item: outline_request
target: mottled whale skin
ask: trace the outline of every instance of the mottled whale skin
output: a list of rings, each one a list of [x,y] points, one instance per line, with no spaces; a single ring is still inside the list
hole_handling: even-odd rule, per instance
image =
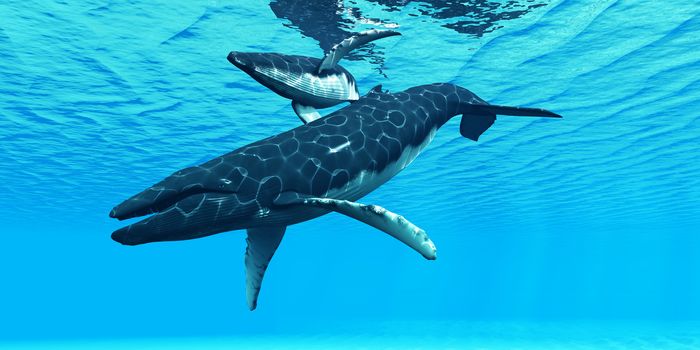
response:
[[[422,231],[403,218],[376,206],[363,206],[354,202],[375,189],[406,167],[432,139],[438,129],[455,115],[462,115],[460,130],[463,136],[475,140],[494,123],[497,114],[528,116],[561,117],[543,109],[510,107],[490,105],[468,90],[452,84],[433,84],[414,87],[398,93],[383,92],[378,86],[356,102],[313,122],[253,143],[199,165],[180,170],[158,183],[118,205],[111,211],[110,216],[121,220],[154,213],[150,217],[115,231],[111,238],[128,246],[151,242],[193,239],[231,230],[248,229],[249,248],[246,257],[248,272],[249,307],[254,310],[263,274],[287,226],[315,218],[333,210],[363,221],[388,233],[409,245],[429,259],[435,259],[434,245]]]

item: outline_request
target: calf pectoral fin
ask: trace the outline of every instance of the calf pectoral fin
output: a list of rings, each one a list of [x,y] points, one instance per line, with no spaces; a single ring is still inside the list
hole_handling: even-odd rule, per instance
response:
[[[254,310],[257,305],[257,301],[261,286],[263,277],[270,261],[281,241],[287,226],[278,226],[272,227],[249,228],[247,231],[247,247],[245,255],[246,281],[246,292],[247,302],[250,310]]]
[[[314,107],[310,106],[303,105],[296,101],[292,101],[292,106],[295,112],[301,121],[305,124],[321,118],[320,114]]]
[[[380,230],[392,236],[420,253],[427,259],[432,260],[436,259],[436,248],[433,242],[430,240],[425,231],[414,225],[403,217],[381,207],[376,205],[366,205],[350,201],[327,198],[308,197],[297,193],[284,193],[275,200],[275,204],[280,206],[291,205],[304,205],[316,207],[337,212],[363,222]]]

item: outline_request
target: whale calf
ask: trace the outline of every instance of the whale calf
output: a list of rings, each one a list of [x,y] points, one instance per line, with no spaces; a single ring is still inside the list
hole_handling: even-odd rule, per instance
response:
[[[474,141],[496,121],[496,115],[549,117],[560,118],[556,113],[541,109],[491,105],[468,90],[452,84],[433,84],[414,87],[398,93],[384,92],[377,86],[357,101],[324,117],[277,135],[253,143],[199,165],[181,170],[119,204],[111,211],[110,216],[121,220],[152,214],[145,219],[117,230],[112,235],[113,240],[127,245],[192,239],[232,230],[247,229],[247,247],[245,256],[247,301],[250,309],[255,309],[264,273],[288,226],[312,219],[333,211],[343,214],[372,226],[391,235],[429,259],[436,259],[436,247],[424,231],[403,217],[379,206],[361,204],[356,201],[383,184],[407,166],[430,142],[438,129],[454,116],[461,115],[460,134]]]
[[[333,46],[323,59],[319,59],[311,57],[273,53],[252,53],[232,51],[227,58],[231,63],[274,92],[281,96],[292,100],[292,106],[296,114],[305,124],[321,117],[315,109],[331,107],[343,102],[351,102],[359,99],[359,94],[354,77],[345,69],[336,63],[349,52],[356,48],[378,39],[401,34],[392,30],[379,30],[373,29],[356,34]]]

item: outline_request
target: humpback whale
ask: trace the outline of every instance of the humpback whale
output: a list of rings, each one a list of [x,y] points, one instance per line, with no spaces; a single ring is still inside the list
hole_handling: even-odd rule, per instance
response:
[[[110,212],[110,216],[121,220],[152,214],[143,220],[117,230],[111,235],[114,240],[127,246],[152,242],[194,239],[226,231],[247,229],[247,246],[245,257],[247,302],[250,309],[255,309],[263,277],[270,261],[284,235],[287,226],[309,220],[334,211],[363,222],[391,235],[428,259],[436,259],[436,249],[426,232],[403,217],[377,205],[364,205],[356,201],[386,182],[413,161],[432,139],[438,129],[454,116],[461,115],[460,132],[464,137],[475,141],[494,123],[497,115],[553,117],[560,118],[556,113],[541,109],[491,105],[467,89],[451,84],[433,84],[414,87],[398,93],[385,92],[379,85],[357,101],[324,117],[271,137],[250,144],[199,165],[181,170],[119,204]]]
[[[359,99],[359,94],[354,77],[345,69],[336,63],[346,54],[356,48],[378,39],[401,34],[392,30],[378,30],[374,29],[359,33],[344,40],[332,47],[322,60],[310,57],[275,53],[252,53],[231,51],[227,58],[231,63],[274,92],[281,96],[292,100],[292,106],[296,114],[305,124],[321,117],[315,109],[331,107],[343,102],[350,102]]]

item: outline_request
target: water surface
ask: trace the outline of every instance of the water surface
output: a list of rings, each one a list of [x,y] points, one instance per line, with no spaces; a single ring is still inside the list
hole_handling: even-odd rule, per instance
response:
[[[466,2],[354,0],[324,2],[266,1],[188,3],[109,1],[68,2],[12,1],[0,3],[0,217],[3,224],[0,246],[0,344],[35,347],[147,344],[157,349],[192,341],[217,347],[272,344],[279,348],[340,346],[410,347],[459,348],[697,348],[696,320],[700,317],[700,82],[700,9],[696,2],[599,1],[520,1]],[[257,311],[249,313],[244,302],[244,232],[232,232],[192,241],[125,247],[112,242],[108,235],[122,224],[106,217],[112,206],[180,168],[197,164],[256,140],[298,126],[288,101],[269,92],[225,60],[229,50],[265,51],[318,56],[349,33],[371,28],[394,28],[404,35],[375,42],[340,63],[356,76],[362,93],[379,84],[394,92],[425,83],[451,82],[468,88],[492,103],[544,107],[566,116],[562,121],[502,117],[476,144],[461,137],[455,120],[442,128],[426,151],[402,173],[362,200],[398,212],[426,230],[438,247],[438,260],[429,262],[379,231],[334,213],[290,228],[267,273]]]

